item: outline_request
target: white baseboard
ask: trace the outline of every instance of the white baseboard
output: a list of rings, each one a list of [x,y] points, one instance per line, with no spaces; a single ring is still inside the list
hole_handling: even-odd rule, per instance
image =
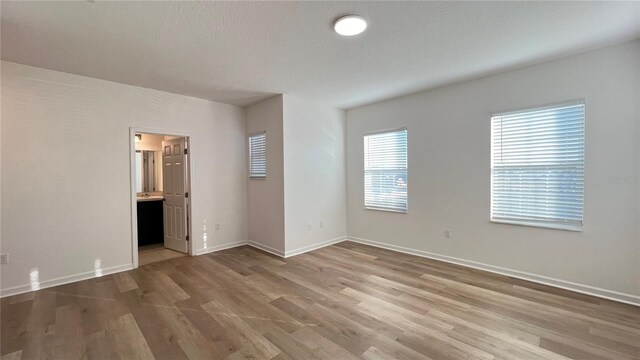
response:
[[[280,257],[284,258],[285,256],[284,252],[280,250],[261,244],[253,241],[249,240],[248,245]]]
[[[291,250],[287,251],[283,251],[267,246],[263,244],[252,241],[248,241],[248,245],[264,251],[282,258],[286,258],[297,255],[314,250],[331,245],[347,240],[347,236],[342,236],[337,238],[327,240],[320,243],[314,244],[296,249]]]
[[[301,254],[321,248],[345,241],[347,238],[346,236],[343,236],[324,241],[320,243],[315,244],[287,251],[285,251],[285,258]]]
[[[640,306],[640,296],[624,293],[539,275],[458,258],[371,240],[346,236],[332,239],[316,244],[284,252],[252,241],[244,241],[214,246],[209,248],[196,250],[196,256],[235,247],[249,245],[277,256],[285,258],[297,255],[345,241],[351,241],[389,250],[432,259],[521,279],[585,294],[633,305]],[[43,289],[98,277],[94,270],[81,273],[42,281],[38,284],[38,289]],[[0,290],[0,298],[33,291],[31,283]],[[133,264],[126,264],[102,269],[101,277],[108,275],[133,269]]]
[[[240,242],[236,242],[227,244],[216,245],[214,246],[196,250],[194,255],[197,256],[207,254],[209,253],[218,251],[228,249],[245,245],[247,245],[250,243],[247,241],[238,241]]]
[[[473,261],[463,259],[395,245],[361,238],[347,236],[343,236],[319,243],[284,252],[256,242],[250,241],[243,243],[238,243],[238,246],[246,244],[280,257],[287,258],[345,241],[351,241],[385,249],[446,262],[462,266],[481,270],[542,284],[619,302],[640,306],[640,296],[633,295],[563,280],[506,268]]]
[[[85,272],[39,282],[38,289],[39,290],[89,279],[98,277],[95,271]],[[0,298],[24,293],[34,291],[31,284],[27,284],[0,290]],[[236,247],[249,244],[247,241],[241,241],[239,242],[219,245],[205,249],[200,249],[196,250],[195,255],[201,255],[230,248]],[[104,276],[133,269],[133,264],[127,264],[103,269],[100,276]]]
[[[385,249],[441,261],[498,274],[551,286],[606,299],[637,306],[640,306],[640,296],[633,295],[563,280],[529,273],[458,258],[433,253],[366,239],[348,236],[346,240]]]
[[[126,264],[102,269],[100,276],[97,276],[95,270],[58,278],[40,281],[38,284],[37,289],[32,288],[32,284],[27,284],[9,288],[0,290],[0,297],[3,297],[20,294],[36,290],[40,290],[61,285],[94,278],[112,274],[133,269],[133,264]]]

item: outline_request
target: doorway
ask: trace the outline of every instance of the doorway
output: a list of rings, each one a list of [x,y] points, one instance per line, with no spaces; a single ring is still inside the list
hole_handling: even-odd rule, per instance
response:
[[[192,255],[190,236],[191,232],[191,193],[190,136],[179,132],[134,128],[130,129],[132,213],[132,257],[134,268],[151,263],[188,255]]]

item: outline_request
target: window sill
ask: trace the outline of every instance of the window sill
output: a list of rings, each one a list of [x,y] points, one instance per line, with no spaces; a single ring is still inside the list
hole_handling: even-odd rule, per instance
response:
[[[370,207],[366,207],[365,205],[364,209],[367,210],[378,211],[396,213],[403,214],[407,214],[408,212],[408,210],[399,210],[382,208]]]
[[[541,228],[559,230],[569,231],[576,232],[582,232],[584,228],[580,225],[565,224],[553,223],[533,222],[527,221],[509,220],[497,219],[491,219],[490,222],[494,223],[503,224],[523,226]]]

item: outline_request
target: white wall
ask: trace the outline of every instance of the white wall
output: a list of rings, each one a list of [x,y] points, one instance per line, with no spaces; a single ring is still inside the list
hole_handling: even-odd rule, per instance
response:
[[[284,174],[285,196],[285,247],[287,256],[333,242],[343,240],[346,234],[346,195],[345,172],[345,126],[344,111],[316,104],[308,101],[284,95]],[[311,223],[311,231],[307,228]]]
[[[283,146],[283,96],[279,95],[250,106],[246,109],[247,129],[247,135],[256,132],[266,131],[266,150],[267,170],[266,179],[248,179],[248,190],[249,238],[252,244],[265,250],[283,256],[285,249],[284,193]],[[245,136],[245,147],[249,146]]]
[[[267,179],[248,179],[249,240],[252,245],[281,256],[289,256],[345,239],[346,231],[345,146],[344,141],[345,132],[344,111],[323,106],[286,95],[280,95],[247,107],[247,134],[266,131],[267,147]]]
[[[347,157],[348,233],[350,237],[374,241],[409,251],[420,251],[473,265],[511,273],[516,275],[640,303],[640,265],[639,202],[639,157],[640,43],[636,41],[617,46],[375,104],[347,111]],[[584,231],[575,232],[489,223],[490,179],[490,113],[550,104],[584,97],[586,104],[586,143]],[[375,130],[402,127],[408,127],[409,145],[409,214],[363,210],[363,133]],[[452,238],[444,239],[444,228],[452,229]]]
[[[28,289],[32,270],[37,270],[38,281],[44,286],[94,275],[96,263],[106,273],[132,267],[129,127],[157,128],[191,133],[193,237],[194,249],[200,253],[247,240],[246,191],[246,152],[244,112],[242,108],[163,92],[15,64],[2,61],[1,69],[2,113],[1,152],[2,156],[1,191],[2,252],[10,253],[10,264],[2,266],[2,291],[4,295]],[[214,224],[220,224],[220,230],[214,231]]]

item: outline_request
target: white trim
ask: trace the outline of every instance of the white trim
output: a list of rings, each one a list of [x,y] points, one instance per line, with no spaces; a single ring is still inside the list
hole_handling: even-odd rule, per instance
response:
[[[266,164],[266,149],[267,143],[266,130],[261,130],[261,131],[249,133],[246,137],[247,144],[247,168],[248,178],[251,180],[267,180],[267,168],[268,164]],[[252,157],[251,152],[251,138],[259,135],[264,135],[265,147],[265,175],[252,175],[251,168],[251,161]]]
[[[408,207],[407,210],[398,210],[389,208],[375,207],[370,207],[364,206],[363,210],[380,211],[393,213],[404,214],[408,214]]]
[[[280,250],[261,244],[253,241],[249,240],[248,245],[277,256],[280,257],[284,258],[284,252]]]
[[[191,142],[191,133],[180,130],[171,130],[160,128],[129,127],[130,153],[130,168],[131,204],[131,239],[132,263],[134,269],[139,267],[138,241],[137,230],[137,197],[135,175],[135,134],[138,133],[185,137],[188,149],[187,165],[189,197],[187,208],[189,218],[188,233],[192,238],[188,240],[188,255],[195,256],[193,245],[193,219],[192,204],[194,197],[193,195],[192,182],[194,172],[193,161],[194,152]]]
[[[131,198],[131,240],[132,264],[133,268],[138,268],[139,262],[137,228],[137,192],[135,175],[136,171],[135,164],[135,156],[136,152],[135,143],[135,135],[137,131],[134,127],[130,127],[129,135],[130,145],[130,171],[129,178],[130,176]]]
[[[285,258],[291,257],[321,248],[328,246],[345,241],[347,239],[346,235],[332,239],[328,240],[315,244],[287,251],[285,251]]]
[[[633,295],[553,278],[467,260],[399,246],[371,240],[349,236],[343,236],[312,245],[288,251],[285,255],[282,251],[251,241],[242,241],[214,246],[210,248],[197,250],[194,255],[200,255],[231,248],[248,245],[283,258],[294,256],[345,241],[350,241],[385,249],[445,262],[507,276],[512,277],[593,296],[636,306],[640,306],[640,296]],[[43,281],[39,285],[39,290],[98,277],[93,270],[86,272]],[[0,290],[0,298],[24,293],[32,291],[31,284],[27,284]],[[103,276],[134,269],[133,264],[126,264],[102,269]]]
[[[548,103],[544,105],[535,105],[513,109],[505,111],[497,112],[491,112],[490,115],[491,117],[498,116],[502,116],[511,115],[517,113],[529,111],[542,111],[560,107],[566,107],[578,105],[585,105],[586,98],[580,98],[571,100],[553,103]]]
[[[615,301],[637,306],[640,306],[640,296],[628,294],[563,280],[510,269],[458,258],[433,253],[399,246],[366,239],[348,236],[347,240],[389,250],[432,259],[498,274],[516,278],[554,287]]]
[[[247,245],[249,244],[248,241],[241,241],[237,242],[217,245],[211,247],[199,249],[195,250],[194,255],[197,256],[223,250],[237,247]]]
[[[388,133],[396,132],[401,131],[407,131],[408,133],[408,130],[406,126],[403,126],[403,127],[387,129],[379,130],[363,133],[363,137],[365,136],[381,134]]]
[[[392,207],[378,206],[367,206],[367,200],[366,196],[367,188],[366,184],[367,166],[367,159],[363,159],[362,165],[363,167],[363,178],[360,179],[364,185],[364,198],[362,199],[364,208],[366,210],[390,212],[404,214],[408,214],[409,198],[409,183],[408,185],[409,177],[409,136],[407,127],[399,127],[401,128],[375,131],[363,134],[362,138],[364,151],[366,154],[368,147],[366,141],[368,137],[377,135],[404,132],[406,138],[405,149],[405,156],[407,161],[405,171],[407,182],[405,190],[406,200],[406,207],[402,209]]]
[[[89,271],[72,275],[46,280],[40,282],[37,290],[40,290],[66,284],[99,277],[103,277],[112,274],[133,269],[133,264],[126,264],[117,266],[101,269],[101,275],[96,277],[96,270]],[[35,291],[30,284],[27,284],[0,290],[0,297],[10,296]]]
[[[494,218],[489,220],[491,223],[502,224],[515,225],[538,228],[558,230],[562,230],[576,232],[583,232],[583,226],[581,225],[568,224],[559,222],[542,222],[519,220],[514,220]]]
[[[583,149],[582,170],[582,175],[583,181],[585,176],[585,159],[587,140],[586,136],[587,112],[586,102],[585,98],[580,98],[541,106],[517,109],[503,112],[490,114],[490,135],[491,143],[489,155],[490,157],[490,167],[491,173],[490,178],[491,188],[489,193],[490,209],[490,222],[495,223],[559,230],[578,232],[583,232],[584,209],[584,185],[583,183],[582,215],[578,225],[575,220],[571,222],[534,220],[515,218],[494,217],[494,178],[493,174],[494,166],[494,156],[493,152],[494,148],[493,142],[494,130],[494,118],[529,112],[537,112],[560,108],[573,107],[582,105],[582,115],[583,130],[582,145]],[[562,167],[563,165],[552,165]]]

